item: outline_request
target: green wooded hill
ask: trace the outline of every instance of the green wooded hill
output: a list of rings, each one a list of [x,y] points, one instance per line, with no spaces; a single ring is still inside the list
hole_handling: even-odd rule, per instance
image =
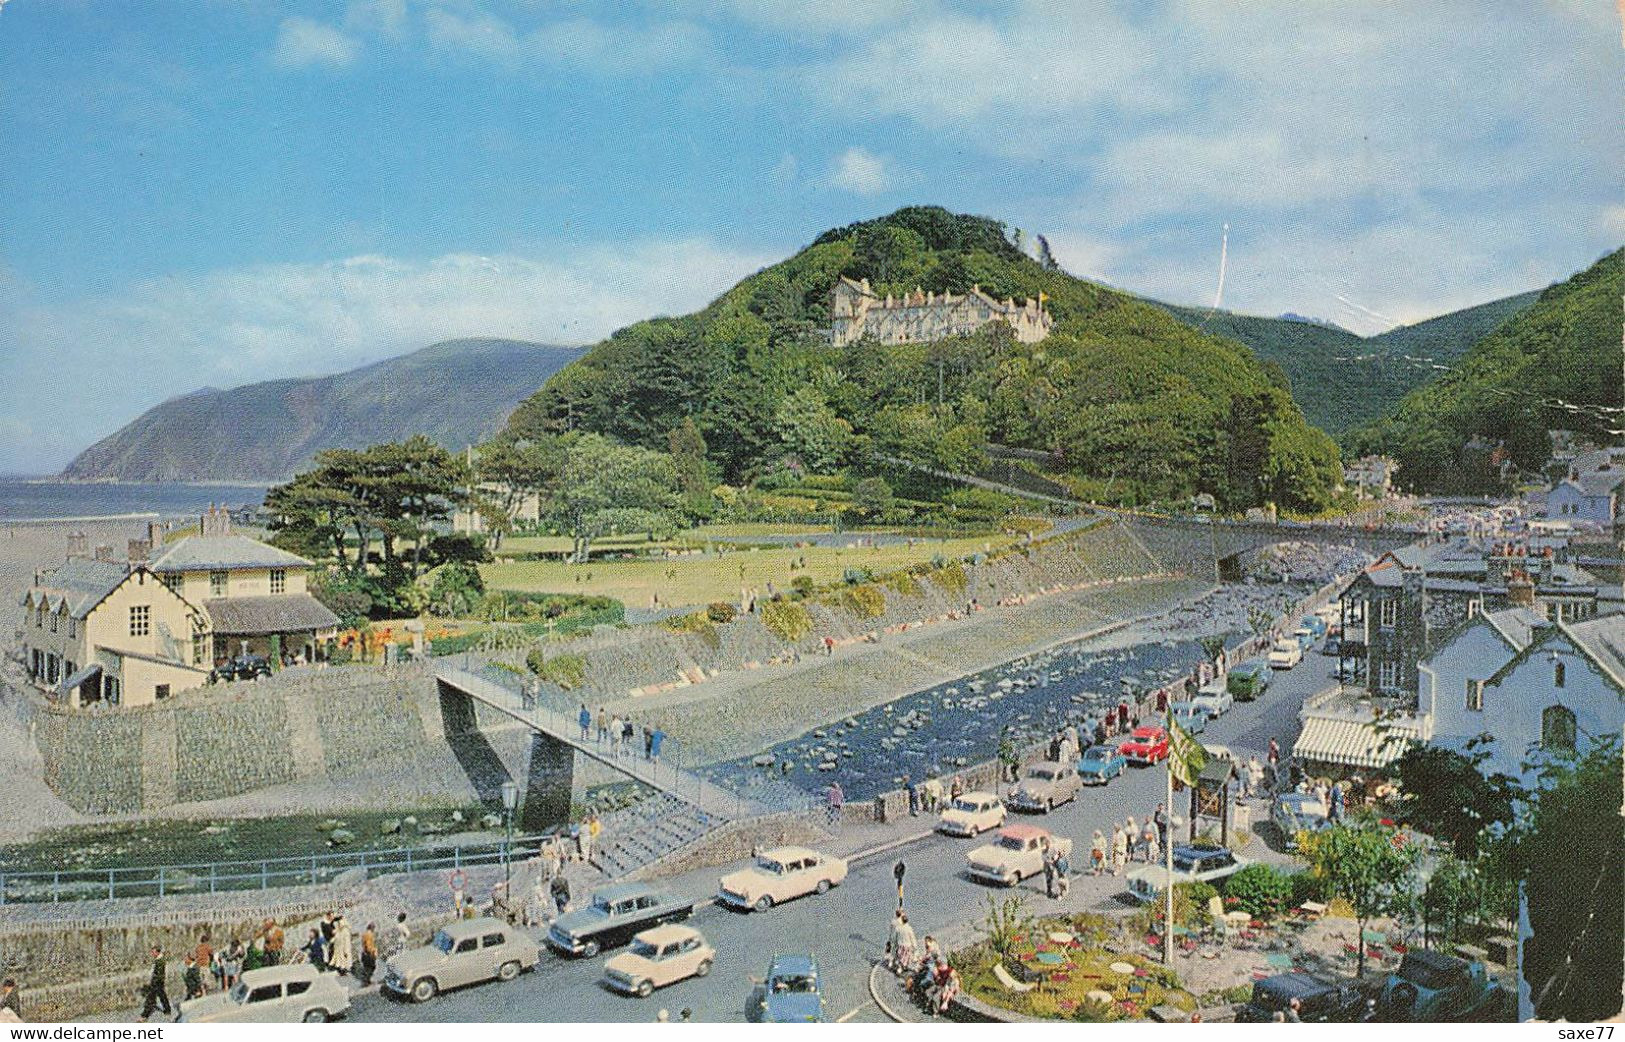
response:
[[[1437,375],[1434,364],[1451,365],[1471,347],[1535,301],[1540,291],[1529,291],[1391,330],[1373,337],[1363,337],[1338,327],[1285,318],[1270,318],[1158,303],[1178,318],[1206,332],[1243,342],[1262,358],[1281,367],[1309,422],[1338,437],[1389,412],[1405,394]]]
[[[261,382],[227,390],[205,389],[161,403],[84,451],[62,472],[66,478],[156,482],[205,480],[282,481],[297,472],[322,448],[355,448],[423,433],[447,448],[459,449],[494,435],[523,394],[573,360],[580,350],[507,340],[452,340],[347,372],[322,377]]]
[[[1060,452],[1081,493],[1111,500],[1172,499],[1207,490],[1233,508],[1270,500],[1290,509],[1317,509],[1329,501],[1340,477],[1336,444],[1305,421],[1280,375],[1237,341],[1204,334],[1148,302],[1042,265],[1018,248],[999,221],[912,206],[878,219],[830,230],[790,258],[747,278],[696,314],[639,322],[596,345],[515,409],[506,433],[518,439],[566,429],[588,429],[661,450],[684,417],[694,418],[720,476],[736,482],[792,459],[815,471],[846,465],[861,469],[883,454],[960,470],[982,465],[987,443]],[[865,340],[837,349],[826,340],[829,294],[840,276],[868,279],[879,294],[921,290],[961,293],[977,285],[1000,299],[1045,296],[1056,325],[1041,344],[1017,344],[1002,324],[938,343],[885,346]]]
[[[1387,415],[1349,434],[1347,441],[1351,452],[1384,451],[1399,460],[1401,482],[1422,491],[1482,493],[1497,490],[1496,448],[1525,470],[1538,468],[1550,456],[1549,429],[1573,430],[1604,444],[1617,441],[1620,415],[1597,410],[1618,408],[1621,402],[1621,300],[1625,290],[1625,252],[1625,248],[1607,255],[1586,270],[1540,293],[1537,300],[1469,349],[1449,371],[1407,394]]]

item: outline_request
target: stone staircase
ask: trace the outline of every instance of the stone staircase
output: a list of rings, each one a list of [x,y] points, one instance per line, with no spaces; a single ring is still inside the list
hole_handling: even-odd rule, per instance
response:
[[[685,801],[666,794],[658,794],[604,818],[604,830],[591,860],[608,879],[615,879],[650,864],[707,834],[720,823],[720,819]]]

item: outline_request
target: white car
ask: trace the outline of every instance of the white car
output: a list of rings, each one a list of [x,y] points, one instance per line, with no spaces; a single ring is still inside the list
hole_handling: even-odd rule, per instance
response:
[[[967,854],[969,874],[974,878],[1011,887],[1025,879],[1043,871],[1045,857],[1052,847],[1064,856],[1071,856],[1072,839],[1054,836],[1047,830],[1033,825],[1019,824],[1001,829],[995,842],[975,848]]]
[[[688,978],[708,976],[717,953],[697,930],[683,925],[668,924],[637,934],[628,950],[608,960],[605,965],[604,984],[611,989],[646,998],[655,990]]]
[[[1176,845],[1172,851],[1173,881],[1177,884],[1200,882],[1215,884],[1233,874],[1250,863],[1250,859],[1236,855],[1226,848],[1194,845]],[[1132,898],[1145,903],[1153,902],[1166,887],[1169,877],[1168,870],[1163,864],[1145,866],[1130,872],[1127,878],[1127,888]]]
[[[1299,664],[1303,658],[1303,648],[1296,639],[1288,637],[1278,640],[1274,643],[1268,655],[1267,661],[1270,668],[1279,670],[1290,669]]]
[[[718,898],[724,904],[745,910],[766,911],[776,904],[812,893],[822,894],[845,880],[848,868],[846,860],[800,847],[780,847],[759,852],[749,868],[721,877]]]
[[[1006,818],[1006,808],[996,795],[983,791],[974,791],[961,794],[941,813],[937,830],[950,835],[971,837],[1002,826]]]
[[[268,1023],[323,1022],[346,1013],[350,1006],[349,995],[336,974],[321,974],[313,964],[302,963],[276,966],[246,971],[229,991],[216,993],[181,1003],[179,1021],[195,1023],[219,1022]]]
[[[1201,687],[1190,703],[1193,708],[1204,712],[1211,718],[1216,718],[1231,709],[1234,704],[1234,696],[1229,692],[1226,679],[1222,676]]]

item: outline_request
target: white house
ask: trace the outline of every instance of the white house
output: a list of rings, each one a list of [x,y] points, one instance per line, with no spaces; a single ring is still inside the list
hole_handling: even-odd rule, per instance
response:
[[[1606,735],[1619,735],[1625,726],[1625,615],[1614,614],[1577,621],[1550,621],[1539,609],[1516,608],[1476,615],[1441,642],[1419,666],[1419,709],[1430,721],[1431,743],[1461,750],[1475,736],[1493,737],[1487,769],[1532,781],[1532,768],[1548,756],[1572,753]]]

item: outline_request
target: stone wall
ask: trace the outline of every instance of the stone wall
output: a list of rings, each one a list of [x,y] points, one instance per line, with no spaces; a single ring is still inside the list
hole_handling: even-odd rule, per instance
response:
[[[84,812],[102,814],[139,812],[142,805],[142,720],[133,712],[97,716],[44,711],[38,715],[36,737],[43,760],[45,781],[64,801]]]
[[[628,874],[626,880],[642,880],[674,876],[702,868],[727,864],[749,858],[754,848],[790,845],[814,845],[828,838],[828,833],[816,825],[804,814],[786,813],[781,815],[727,823],[668,855]]]

